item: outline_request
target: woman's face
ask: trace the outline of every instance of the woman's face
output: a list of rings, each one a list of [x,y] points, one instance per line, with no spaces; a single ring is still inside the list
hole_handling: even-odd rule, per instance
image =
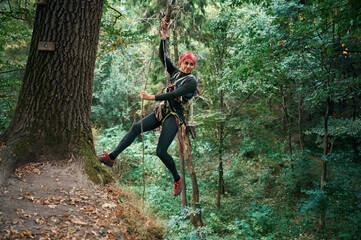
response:
[[[193,60],[189,59],[185,59],[185,61],[184,59],[181,65],[180,71],[187,74],[191,73],[195,67]]]

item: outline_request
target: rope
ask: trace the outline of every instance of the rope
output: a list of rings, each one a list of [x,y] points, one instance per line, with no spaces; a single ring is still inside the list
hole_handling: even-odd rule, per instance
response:
[[[145,144],[144,140],[143,123],[144,102],[144,99],[142,99],[141,104],[141,121],[140,119],[141,124],[141,128],[142,146],[142,164],[143,182],[143,187],[142,200],[144,204],[145,194],[145,189],[146,185],[145,178]],[[156,40],[157,40],[156,38],[153,44],[153,51],[149,63],[147,76],[144,88],[144,92],[146,90],[149,78],[151,64],[153,60],[156,49]],[[164,41],[163,43],[163,50],[164,48]],[[167,70],[167,68],[165,68],[165,73]],[[159,37],[160,35],[160,30],[159,32]],[[166,56],[163,57],[165,57],[165,61],[166,60]],[[166,65],[166,61],[165,62],[165,67]]]
[[[142,146],[143,144],[142,153],[142,163],[143,181],[143,190],[142,199],[144,203],[145,193],[145,188],[146,184],[145,179],[145,168],[144,164],[145,160],[145,147],[143,129],[143,121],[144,103],[144,99],[142,99],[141,104],[141,128]],[[149,62],[148,71],[146,81],[144,87],[144,91],[146,90],[148,82],[150,72],[151,64],[153,60],[156,48],[155,45],[156,45],[156,41],[155,39],[153,46],[153,50],[150,61]]]
[[[166,55],[165,42],[165,38],[162,42],[163,42],[163,50],[164,60],[165,70],[164,70],[166,85],[166,89],[168,89],[169,83],[168,84],[167,74],[167,70]]]
[[[165,13],[162,11],[160,11],[160,13],[159,18],[161,27],[159,33],[159,35],[163,41],[162,43],[163,53],[163,59],[165,68],[164,71],[166,82],[166,89],[168,89],[167,69],[167,65],[166,58],[167,60],[166,54],[165,41],[167,37],[167,33],[169,25],[167,21],[167,19]],[[162,24],[165,23],[167,24],[167,28],[166,32],[164,32],[164,30],[166,29],[162,28]],[[163,36],[164,38],[163,40],[162,36],[161,31],[163,31]],[[165,36],[164,34],[165,33]]]

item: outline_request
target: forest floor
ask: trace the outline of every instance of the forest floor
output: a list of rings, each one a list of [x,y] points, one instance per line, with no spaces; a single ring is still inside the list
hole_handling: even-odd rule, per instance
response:
[[[55,164],[46,162],[42,163],[30,163],[17,169],[3,186],[0,186],[0,239],[109,239],[113,240],[132,239],[163,239],[164,230],[159,221],[144,212],[140,204],[135,203],[134,198],[114,184],[100,187],[93,184],[72,160]]]

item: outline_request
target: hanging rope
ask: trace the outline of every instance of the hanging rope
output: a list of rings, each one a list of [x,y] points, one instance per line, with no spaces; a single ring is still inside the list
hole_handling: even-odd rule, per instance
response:
[[[145,178],[145,144],[144,140],[143,123],[144,102],[144,99],[142,99],[141,104],[141,118],[140,123],[141,121],[141,127],[142,147],[142,162],[143,182],[143,189],[142,200],[144,203],[145,193],[145,189],[146,185]],[[151,65],[151,64],[153,60],[156,49],[156,40],[157,40],[156,38],[153,44],[153,49],[150,61],[149,62],[147,76],[146,81],[144,87],[144,91],[146,91],[148,83]],[[162,21],[161,17],[163,18],[165,16],[161,16],[158,18]],[[166,56],[164,56],[165,60],[165,67],[166,65]],[[167,68],[165,68],[165,73],[167,72]],[[163,43],[163,50],[164,48],[164,41]],[[160,32],[159,30],[159,34],[160,36]]]
[[[145,160],[145,147],[143,129],[143,121],[144,103],[144,99],[142,99],[141,104],[141,133],[143,149],[142,150],[142,163],[143,181],[143,190],[142,199],[144,203],[145,192],[145,188],[146,184],[145,179],[145,168],[144,164]],[[153,60],[156,48],[155,46],[156,42],[157,41],[154,41],[152,54],[151,57],[150,62],[149,60],[148,71],[146,81],[144,87],[144,91],[146,91],[147,86],[150,72],[151,64]]]
[[[166,55],[165,40],[167,36],[167,28],[165,33],[164,31],[165,29],[162,28],[160,29],[159,34],[161,35],[160,31],[162,31],[163,30],[163,34],[164,40],[162,45],[163,49],[163,55],[165,68],[164,70],[166,85],[166,89],[168,89],[169,83],[167,76],[167,64],[166,59],[167,59]],[[164,12],[162,11],[160,11],[159,20],[160,18],[161,25],[162,27],[162,23],[165,23],[167,27],[168,28],[168,23]]]

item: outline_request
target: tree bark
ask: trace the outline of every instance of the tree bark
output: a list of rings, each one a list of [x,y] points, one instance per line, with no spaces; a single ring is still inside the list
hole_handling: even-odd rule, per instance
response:
[[[361,161],[360,153],[358,149],[358,139],[354,139],[354,141],[352,143],[352,147],[354,151],[354,159],[356,163],[360,163]],[[352,96],[352,117],[354,121],[357,119],[358,114],[357,113],[358,108],[359,110],[359,105],[357,103],[354,96],[353,98]]]
[[[328,98],[327,101],[326,112],[324,118],[324,131],[323,150],[323,155],[326,156],[328,155],[329,136],[328,133],[328,121],[330,114],[330,113],[332,110],[332,103],[330,98]],[[325,160],[322,159],[322,168],[321,172],[320,189],[323,190],[326,181],[327,169],[327,165],[325,161]]]
[[[323,152],[323,156],[326,157],[329,155],[328,152],[329,146],[328,123],[329,116],[332,115],[332,102],[331,98],[328,98],[327,101],[326,112],[324,118],[324,131]],[[326,180],[327,172],[327,164],[325,160],[326,159],[321,159],[321,173],[320,188],[321,190],[325,190],[324,188]],[[326,206],[324,206],[324,208],[321,213],[320,220],[320,225],[319,227],[321,232],[325,229],[326,223]]]
[[[285,130],[284,130],[287,135],[287,139],[289,151],[291,158],[291,168],[294,169],[293,159],[293,151],[291,137],[290,121],[288,111],[287,109],[286,94],[284,90],[283,86],[281,86],[280,89],[282,100],[282,104],[284,123],[285,123],[284,126]]]
[[[186,127],[184,126],[182,130],[183,130],[184,136],[184,149],[187,166],[189,174],[191,179],[192,189],[191,203],[192,209],[195,213],[191,215],[191,219],[192,223],[196,229],[197,228],[203,226],[201,210],[200,212],[199,193],[199,191],[196,173],[192,162],[191,151],[191,145],[189,133],[186,132]]]
[[[97,183],[103,183],[109,181],[109,176],[105,176],[95,156],[90,121],[93,76],[95,64],[101,17],[102,13],[103,0],[85,1],[77,1],[63,0],[61,1],[48,1],[47,5],[37,7],[29,55],[23,82],[14,116],[8,128],[1,137],[1,141],[6,142],[6,146],[0,153],[1,160],[0,167],[0,184],[4,181],[14,168],[24,163],[32,161],[69,159],[75,156],[93,181]],[[54,51],[42,51],[38,50],[39,41],[48,41],[54,43]]]
[[[191,205],[192,209],[194,212],[194,214],[191,214],[191,221],[195,228],[197,228],[203,226],[202,217],[200,209],[199,196],[199,191],[196,173],[192,162],[191,149],[191,143],[189,134],[186,130],[186,126],[183,125],[181,129],[182,130],[184,151],[184,157],[186,160],[186,162],[188,170],[191,180],[192,188]],[[185,115],[186,119],[189,119],[189,114],[190,110],[189,108],[189,104],[188,103],[185,107]]]
[[[224,194],[224,189],[223,170],[223,161],[222,157],[223,151],[223,147],[224,127],[224,122],[220,122],[219,137],[219,170],[218,188],[217,195],[217,201],[216,205],[219,206],[220,206],[221,202],[221,195]],[[221,90],[220,99],[221,100],[220,107],[220,112],[223,113],[223,103],[224,99],[223,90]]]
[[[303,152],[304,149],[303,137],[302,124],[302,98],[303,97],[299,96],[298,107],[298,127],[299,137],[299,141],[300,147]]]
[[[183,134],[182,126],[181,126],[178,131],[178,133],[177,133],[180,146],[179,157],[179,170],[183,177],[182,182],[182,186],[183,188],[181,194],[181,207],[182,209],[187,206],[187,197],[186,192],[185,173],[185,160],[183,155],[182,155],[184,151]]]
[[[178,38],[177,27],[176,29],[177,25],[176,18],[174,21],[173,35],[174,47],[174,64],[177,66],[179,63],[179,59],[178,42]]]

